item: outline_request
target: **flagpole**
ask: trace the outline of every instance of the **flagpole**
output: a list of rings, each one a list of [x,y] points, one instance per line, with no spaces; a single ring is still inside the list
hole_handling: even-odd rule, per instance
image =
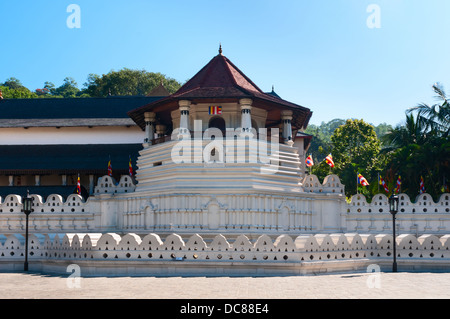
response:
[[[380,174],[378,171],[378,194],[380,191]]]

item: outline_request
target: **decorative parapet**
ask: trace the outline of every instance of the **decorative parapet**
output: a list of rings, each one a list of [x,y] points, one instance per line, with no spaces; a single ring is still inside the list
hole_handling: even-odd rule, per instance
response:
[[[302,185],[305,192],[318,193],[331,193],[344,194],[344,186],[337,175],[329,175],[325,177],[323,183],[321,183],[316,175],[307,175],[303,180]]]
[[[66,273],[68,265],[76,264],[80,266],[82,275],[178,275],[183,274],[204,276],[206,274],[225,275],[242,274],[264,275],[285,274],[301,274],[323,272],[364,270],[370,265],[376,264],[388,268],[392,265],[393,236],[386,234],[357,234],[359,233],[302,235],[295,238],[283,234],[273,240],[267,235],[262,235],[252,242],[246,235],[240,235],[232,241],[220,234],[215,236],[212,241],[205,241],[198,233],[185,239],[176,234],[170,234],[163,241],[159,235],[152,233],[140,236],[132,233],[121,236],[115,233],[72,233],[70,234],[31,234],[29,238],[29,256],[30,268],[44,272]],[[450,265],[450,235],[441,236],[429,235],[415,236],[408,233],[396,237],[397,261],[400,269],[447,269]],[[24,237],[18,234],[0,235],[0,266],[6,270],[20,270],[24,259]]]
[[[94,195],[108,194],[129,193],[135,191],[136,186],[131,176],[122,175],[118,183],[112,176],[105,175],[105,176],[99,178],[96,186],[94,190]]]
[[[399,210],[396,216],[396,226],[400,232],[404,232],[416,234],[444,234],[450,230],[450,194],[446,193],[442,194],[437,202],[434,202],[431,196],[426,193],[417,196],[415,202],[411,201],[408,195],[401,193],[399,196]],[[378,194],[373,197],[371,202],[368,202],[362,194],[353,195],[350,202],[346,207],[347,211],[343,214],[345,227],[346,231],[367,232],[392,232],[392,217],[389,211],[388,197],[383,194]]]
[[[399,194],[399,214],[404,213],[409,213],[418,214],[423,213],[432,214],[430,213],[441,214],[450,213],[450,194],[446,193],[442,194],[437,202],[433,202],[432,196],[426,193],[418,195],[415,202],[412,202],[407,194],[401,193],[403,194]],[[373,197],[371,202],[369,203],[364,195],[358,194],[352,196],[347,208],[347,213],[384,213],[389,212],[389,208],[388,197],[383,194],[378,194]]]
[[[94,226],[94,215],[91,211],[89,202],[84,201],[80,195],[76,194],[69,195],[65,201],[61,195],[55,194],[49,195],[45,201],[40,195],[31,194],[33,198],[32,211],[32,217],[29,225],[30,231],[52,231],[59,232],[63,231],[82,230],[82,231],[91,230]],[[22,197],[18,195],[9,195],[0,201],[0,230],[6,232],[14,233],[16,231],[25,231],[25,215],[23,211]]]
[[[32,213],[66,213],[70,212],[75,213],[81,213],[85,212],[85,207],[86,203],[80,195],[74,194],[69,195],[65,201],[61,195],[55,194],[49,195],[45,201],[43,200],[42,196],[33,194],[29,196],[33,198]],[[5,197],[4,200],[0,200],[0,214],[23,214],[22,196],[12,194]]]

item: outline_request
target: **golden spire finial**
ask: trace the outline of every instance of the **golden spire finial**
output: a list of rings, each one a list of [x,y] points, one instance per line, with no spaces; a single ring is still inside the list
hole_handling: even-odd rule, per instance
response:
[[[219,54],[222,55],[222,49],[221,44],[220,42],[219,49]]]

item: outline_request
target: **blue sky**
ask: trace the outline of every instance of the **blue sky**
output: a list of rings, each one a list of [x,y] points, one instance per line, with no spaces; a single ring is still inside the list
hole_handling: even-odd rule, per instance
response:
[[[163,73],[184,83],[217,54],[220,41],[223,47],[223,53],[264,91],[270,91],[273,85],[282,98],[309,108],[314,112],[310,123],[317,124],[337,118],[359,118],[377,125],[384,122],[395,125],[403,121],[405,110],[421,102],[435,103],[431,87],[433,83],[440,82],[450,91],[450,43],[449,39],[450,23],[450,1],[446,0],[330,0],[314,1],[292,0],[236,0],[219,1],[213,0],[169,1],[135,0],[122,1],[108,0],[70,0],[12,1],[0,0],[0,83],[10,77],[16,77],[30,89],[42,88],[45,81],[51,81],[58,87],[66,76],[74,77],[81,89],[90,73],[102,74],[125,67]],[[81,10],[81,28],[68,28],[66,22],[70,14],[66,10],[70,4],[78,4]],[[366,21],[374,12],[366,12],[369,4],[376,4],[380,10],[380,28],[369,28]]]

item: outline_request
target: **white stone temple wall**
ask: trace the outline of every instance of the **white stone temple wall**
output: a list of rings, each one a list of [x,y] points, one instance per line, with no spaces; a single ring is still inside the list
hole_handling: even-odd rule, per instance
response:
[[[330,175],[321,183],[313,176],[307,176],[299,186],[304,188],[304,192],[294,193],[270,192],[252,189],[238,192],[193,191],[188,188],[181,188],[178,192],[148,191],[138,192],[130,176],[124,176],[117,182],[108,176],[100,178],[92,196],[86,202],[77,194],[70,195],[65,201],[59,194],[50,195],[45,199],[33,194],[34,200],[33,211],[30,216],[29,230],[33,233],[43,233],[92,232],[145,233],[149,232],[191,234],[195,233],[254,234],[267,234],[338,233],[351,232],[375,234],[392,234],[392,217],[388,210],[388,198],[384,195],[375,195],[369,203],[363,195],[354,195],[348,205],[343,194],[343,186],[336,175]],[[450,194],[442,194],[438,201],[434,202],[429,194],[423,194],[417,197],[415,202],[411,201],[406,194],[400,194],[400,209],[396,218],[397,234],[407,233],[419,236],[423,234],[444,235],[450,231]],[[22,198],[17,195],[9,195],[0,200],[0,233],[23,233],[25,229],[25,216],[22,211]]]
[[[387,234],[360,234],[354,233],[302,235],[298,236],[281,235],[274,237],[262,235],[251,241],[246,235],[232,236],[217,235],[210,240],[196,234],[184,238],[177,234],[170,234],[162,238],[153,232],[140,236],[134,233],[129,233],[122,236],[116,233],[68,233],[64,234],[32,234],[29,238],[29,270],[63,274],[71,273],[74,265],[80,268],[78,275],[84,276],[97,275],[165,275],[217,275],[295,275],[343,271],[373,271],[377,266],[379,270],[389,270],[392,264],[392,253],[393,243],[392,236]],[[450,234],[440,237],[428,234],[417,237],[409,234],[396,237],[398,267],[400,271],[446,270],[450,265]],[[0,235],[0,265],[4,271],[17,271],[23,269],[25,238],[19,234]]]

